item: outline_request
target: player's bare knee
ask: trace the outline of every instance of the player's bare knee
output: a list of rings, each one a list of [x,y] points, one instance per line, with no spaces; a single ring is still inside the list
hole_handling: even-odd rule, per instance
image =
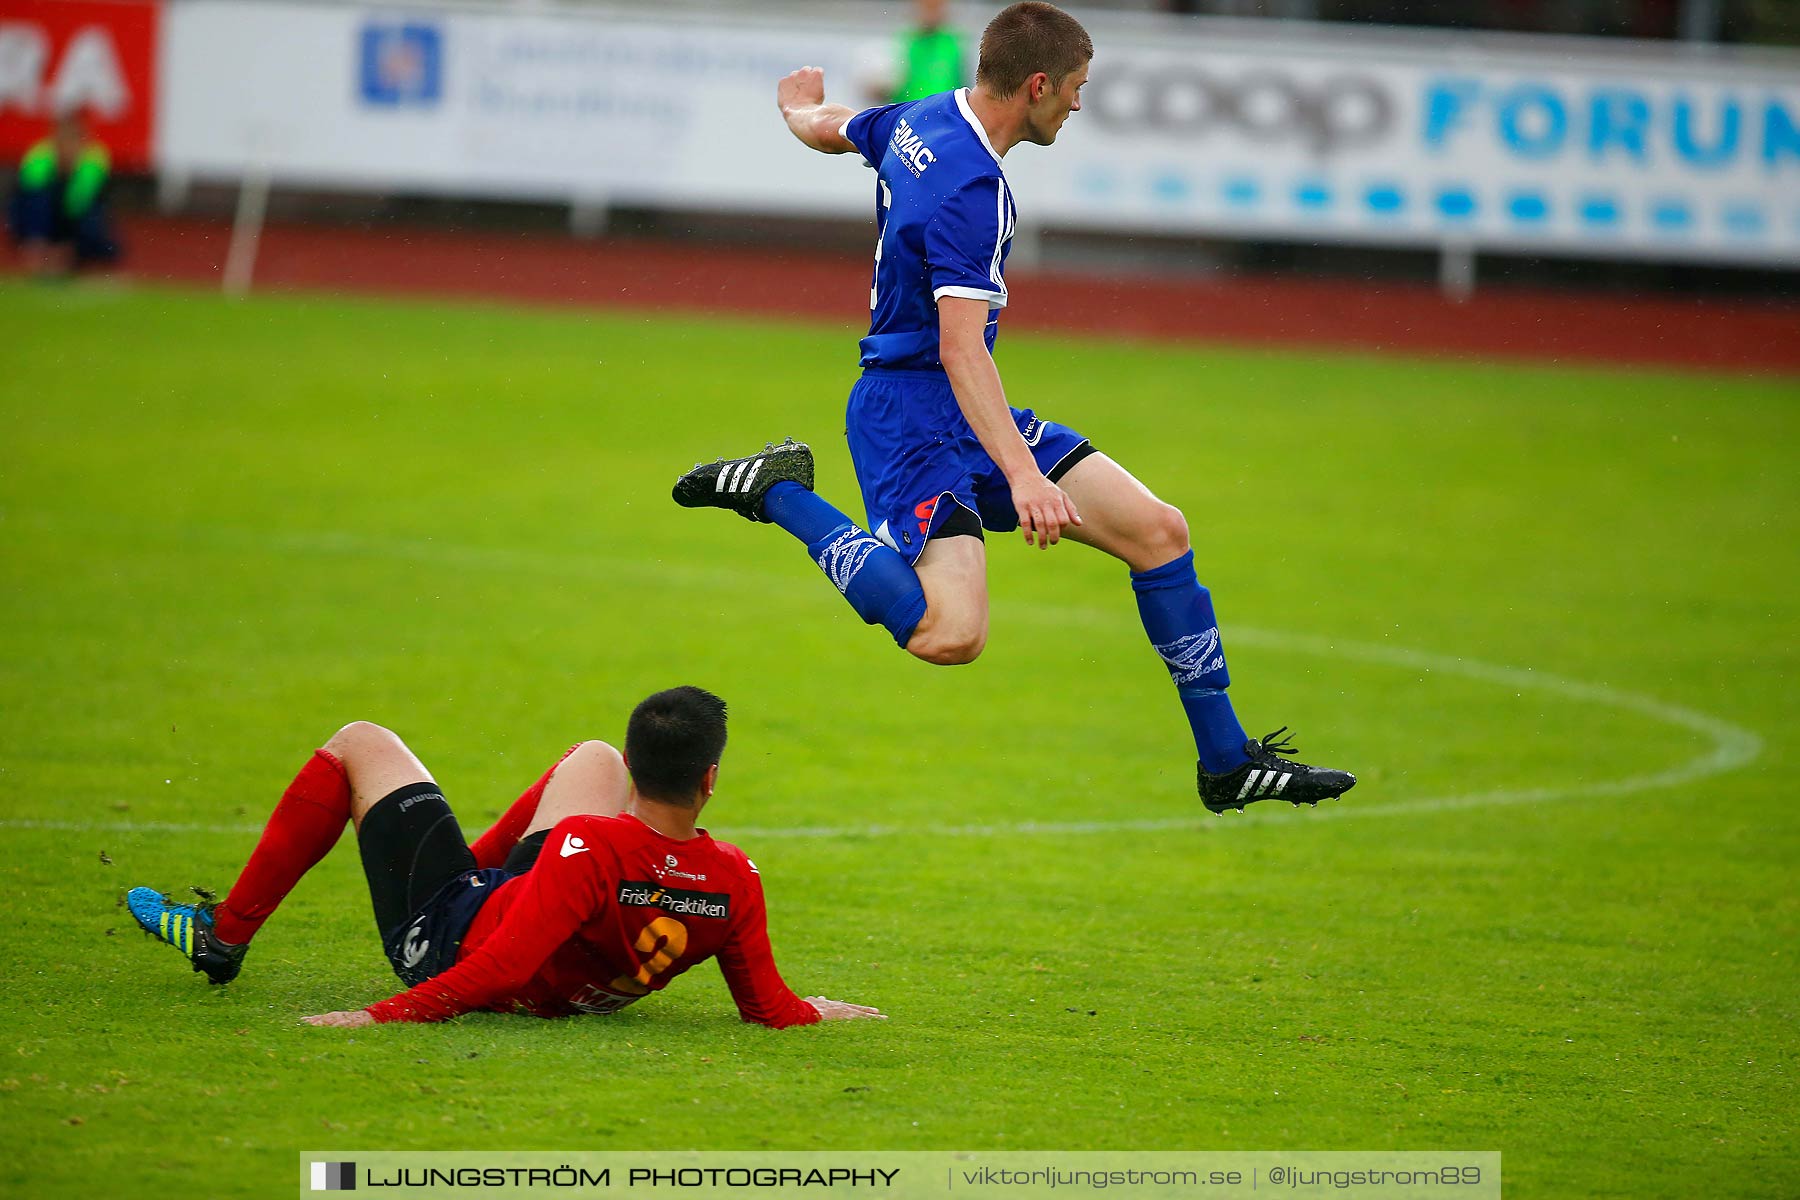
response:
[[[1153,569],[1176,559],[1190,549],[1189,530],[1184,514],[1174,506],[1157,501],[1138,530],[1138,562],[1132,563],[1133,569],[1144,570]]]
[[[961,628],[922,630],[908,642],[906,649],[920,659],[935,665],[951,666],[971,663],[977,659],[985,647],[986,629],[965,627]]]
[[[623,772],[626,768],[623,756],[620,751],[608,743],[600,740],[587,740],[578,744],[558,766],[557,771],[572,765],[580,767]]]
[[[1160,547],[1167,550],[1171,559],[1185,553],[1190,547],[1190,533],[1184,514],[1174,506],[1160,503],[1153,525]]]
[[[340,728],[323,747],[342,761],[380,748],[401,745],[398,735],[378,724],[360,720],[351,722]]]

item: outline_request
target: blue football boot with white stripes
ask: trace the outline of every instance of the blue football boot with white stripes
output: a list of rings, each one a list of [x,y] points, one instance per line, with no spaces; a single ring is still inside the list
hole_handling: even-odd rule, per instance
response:
[[[761,510],[763,498],[774,484],[785,481],[797,483],[808,491],[813,490],[815,474],[813,455],[808,445],[787,438],[781,445],[767,443],[763,452],[733,459],[720,459],[711,464],[699,464],[678,479],[672,493],[674,500],[684,508],[718,507],[737,512],[751,521],[766,522]]]
[[[197,904],[175,904],[165,895],[152,888],[139,886],[131,889],[126,896],[127,908],[145,931],[175,948],[189,958],[195,971],[204,972],[215,985],[227,983],[238,976],[248,945],[226,945],[213,934],[215,901],[196,888]]]
[[[1250,761],[1229,772],[1214,775],[1197,766],[1197,789],[1206,809],[1218,815],[1229,809],[1243,810],[1246,805],[1260,800],[1281,799],[1296,805],[1317,805],[1320,800],[1339,797],[1357,783],[1354,775],[1340,770],[1310,766],[1283,756],[1294,754],[1296,747],[1282,736],[1289,732],[1286,726],[1260,739],[1249,739],[1244,746]]]

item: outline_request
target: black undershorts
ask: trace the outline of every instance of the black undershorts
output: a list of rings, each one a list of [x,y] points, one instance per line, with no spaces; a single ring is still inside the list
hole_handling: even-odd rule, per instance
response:
[[[930,540],[959,536],[972,536],[985,541],[984,534],[979,515],[960,504],[955,504],[955,511],[928,535]],[[1077,464],[1097,451],[1091,441],[1084,441],[1072,450],[1046,476],[1053,483],[1057,483]]]
[[[358,829],[359,847],[383,949],[399,978],[410,987],[445,971],[455,963],[464,936],[484,902],[501,883],[532,868],[548,834],[543,830],[516,844],[503,867],[480,869],[451,809],[435,782],[422,782],[399,788],[371,807]]]

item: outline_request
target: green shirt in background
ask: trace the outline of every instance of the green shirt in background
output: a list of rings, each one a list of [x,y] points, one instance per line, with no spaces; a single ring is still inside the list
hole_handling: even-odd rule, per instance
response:
[[[910,101],[961,87],[967,82],[963,69],[963,39],[959,33],[947,27],[913,29],[900,36],[900,56],[903,72],[891,102]]]
[[[110,154],[103,145],[95,142],[86,145],[69,171],[62,198],[65,215],[71,218],[79,218],[93,205],[110,175]],[[32,146],[21,161],[18,180],[23,188],[35,190],[50,187],[58,175],[59,161],[54,140],[47,138]]]

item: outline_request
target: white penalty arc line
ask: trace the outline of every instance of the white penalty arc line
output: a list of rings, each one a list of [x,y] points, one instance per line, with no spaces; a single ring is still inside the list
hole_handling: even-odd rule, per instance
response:
[[[1764,744],[1757,733],[1696,710],[1609,686],[1567,679],[1546,673],[1396,647],[1245,628],[1233,632],[1232,642],[1377,665],[1453,675],[1512,689],[1528,690],[1629,712],[1700,735],[1711,742],[1710,748],[1690,760],[1660,771],[1616,779],[1537,788],[1503,789],[1359,806],[1354,798],[1318,808],[1315,817],[1354,819],[1420,815],[1469,809],[1534,804],[1579,798],[1616,797],[1687,784],[1736,770],[1757,760]],[[1233,820],[1192,814],[1150,819],[924,825],[741,827],[725,831],[732,839],[871,839],[901,836],[964,837],[1087,835],[1224,829],[1244,826],[1246,813]],[[150,822],[0,819],[0,829],[122,833],[260,834],[260,825]]]

